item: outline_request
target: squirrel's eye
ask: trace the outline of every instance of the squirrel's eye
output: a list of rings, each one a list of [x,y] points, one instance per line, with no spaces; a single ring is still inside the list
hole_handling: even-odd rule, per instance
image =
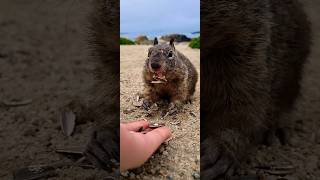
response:
[[[171,58],[173,57],[173,52],[171,50],[168,54],[168,57]]]
[[[148,57],[150,57],[151,52],[149,50],[148,53]]]

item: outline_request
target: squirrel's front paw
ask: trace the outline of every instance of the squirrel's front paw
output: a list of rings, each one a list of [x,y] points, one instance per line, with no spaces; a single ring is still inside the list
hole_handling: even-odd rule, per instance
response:
[[[236,160],[220,147],[218,143],[211,142],[210,144],[206,143],[201,143],[201,179],[209,180],[214,179],[220,179],[221,177],[226,178],[229,176],[232,176],[235,170],[236,166]]]
[[[181,103],[177,102],[175,103],[171,102],[169,105],[168,112],[169,115],[174,115],[180,112],[182,107]]]
[[[149,100],[145,99],[144,98],[142,106],[145,110],[149,110],[152,104],[153,103]]]
[[[110,171],[112,171],[112,168],[119,168],[119,133],[117,129],[115,130],[111,130],[114,126],[108,127],[104,127],[103,125],[103,127],[95,129],[91,136],[91,138],[85,149],[84,156],[93,164],[100,168]]]

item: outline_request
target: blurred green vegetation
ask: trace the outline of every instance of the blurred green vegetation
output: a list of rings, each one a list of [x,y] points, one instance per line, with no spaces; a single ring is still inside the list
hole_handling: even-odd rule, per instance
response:
[[[200,49],[200,36],[196,38],[193,38],[189,44],[189,48],[190,47],[194,49]]]
[[[134,45],[135,43],[135,42],[127,38],[121,37],[120,38],[120,45]]]

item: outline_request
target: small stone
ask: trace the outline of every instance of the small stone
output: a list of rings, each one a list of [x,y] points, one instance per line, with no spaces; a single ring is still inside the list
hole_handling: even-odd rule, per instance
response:
[[[171,175],[167,175],[166,178],[168,180],[173,180],[173,177]]]
[[[130,179],[135,179],[135,175],[132,171],[129,175]]]
[[[121,172],[121,175],[125,177],[129,177],[129,172],[127,171],[123,172]]]
[[[200,179],[200,174],[196,172],[195,171],[192,175],[194,179]]]
[[[124,110],[123,111],[124,114],[129,114],[135,111],[132,109],[126,109]]]

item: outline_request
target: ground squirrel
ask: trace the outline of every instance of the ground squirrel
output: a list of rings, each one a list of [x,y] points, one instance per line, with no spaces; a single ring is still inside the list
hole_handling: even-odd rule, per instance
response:
[[[143,72],[144,88],[144,101],[143,106],[148,109],[152,103],[154,103],[160,100],[165,99],[170,102],[169,109],[170,113],[176,112],[180,109],[182,104],[190,101],[195,91],[195,87],[197,82],[198,75],[195,68],[188,58],[181,53],[175,49],[174,43],[174,39],[171,39],[169,43],[158,44],[157,38],[155,38],[153,47],[149,48],[147,60],[146,60]]]

